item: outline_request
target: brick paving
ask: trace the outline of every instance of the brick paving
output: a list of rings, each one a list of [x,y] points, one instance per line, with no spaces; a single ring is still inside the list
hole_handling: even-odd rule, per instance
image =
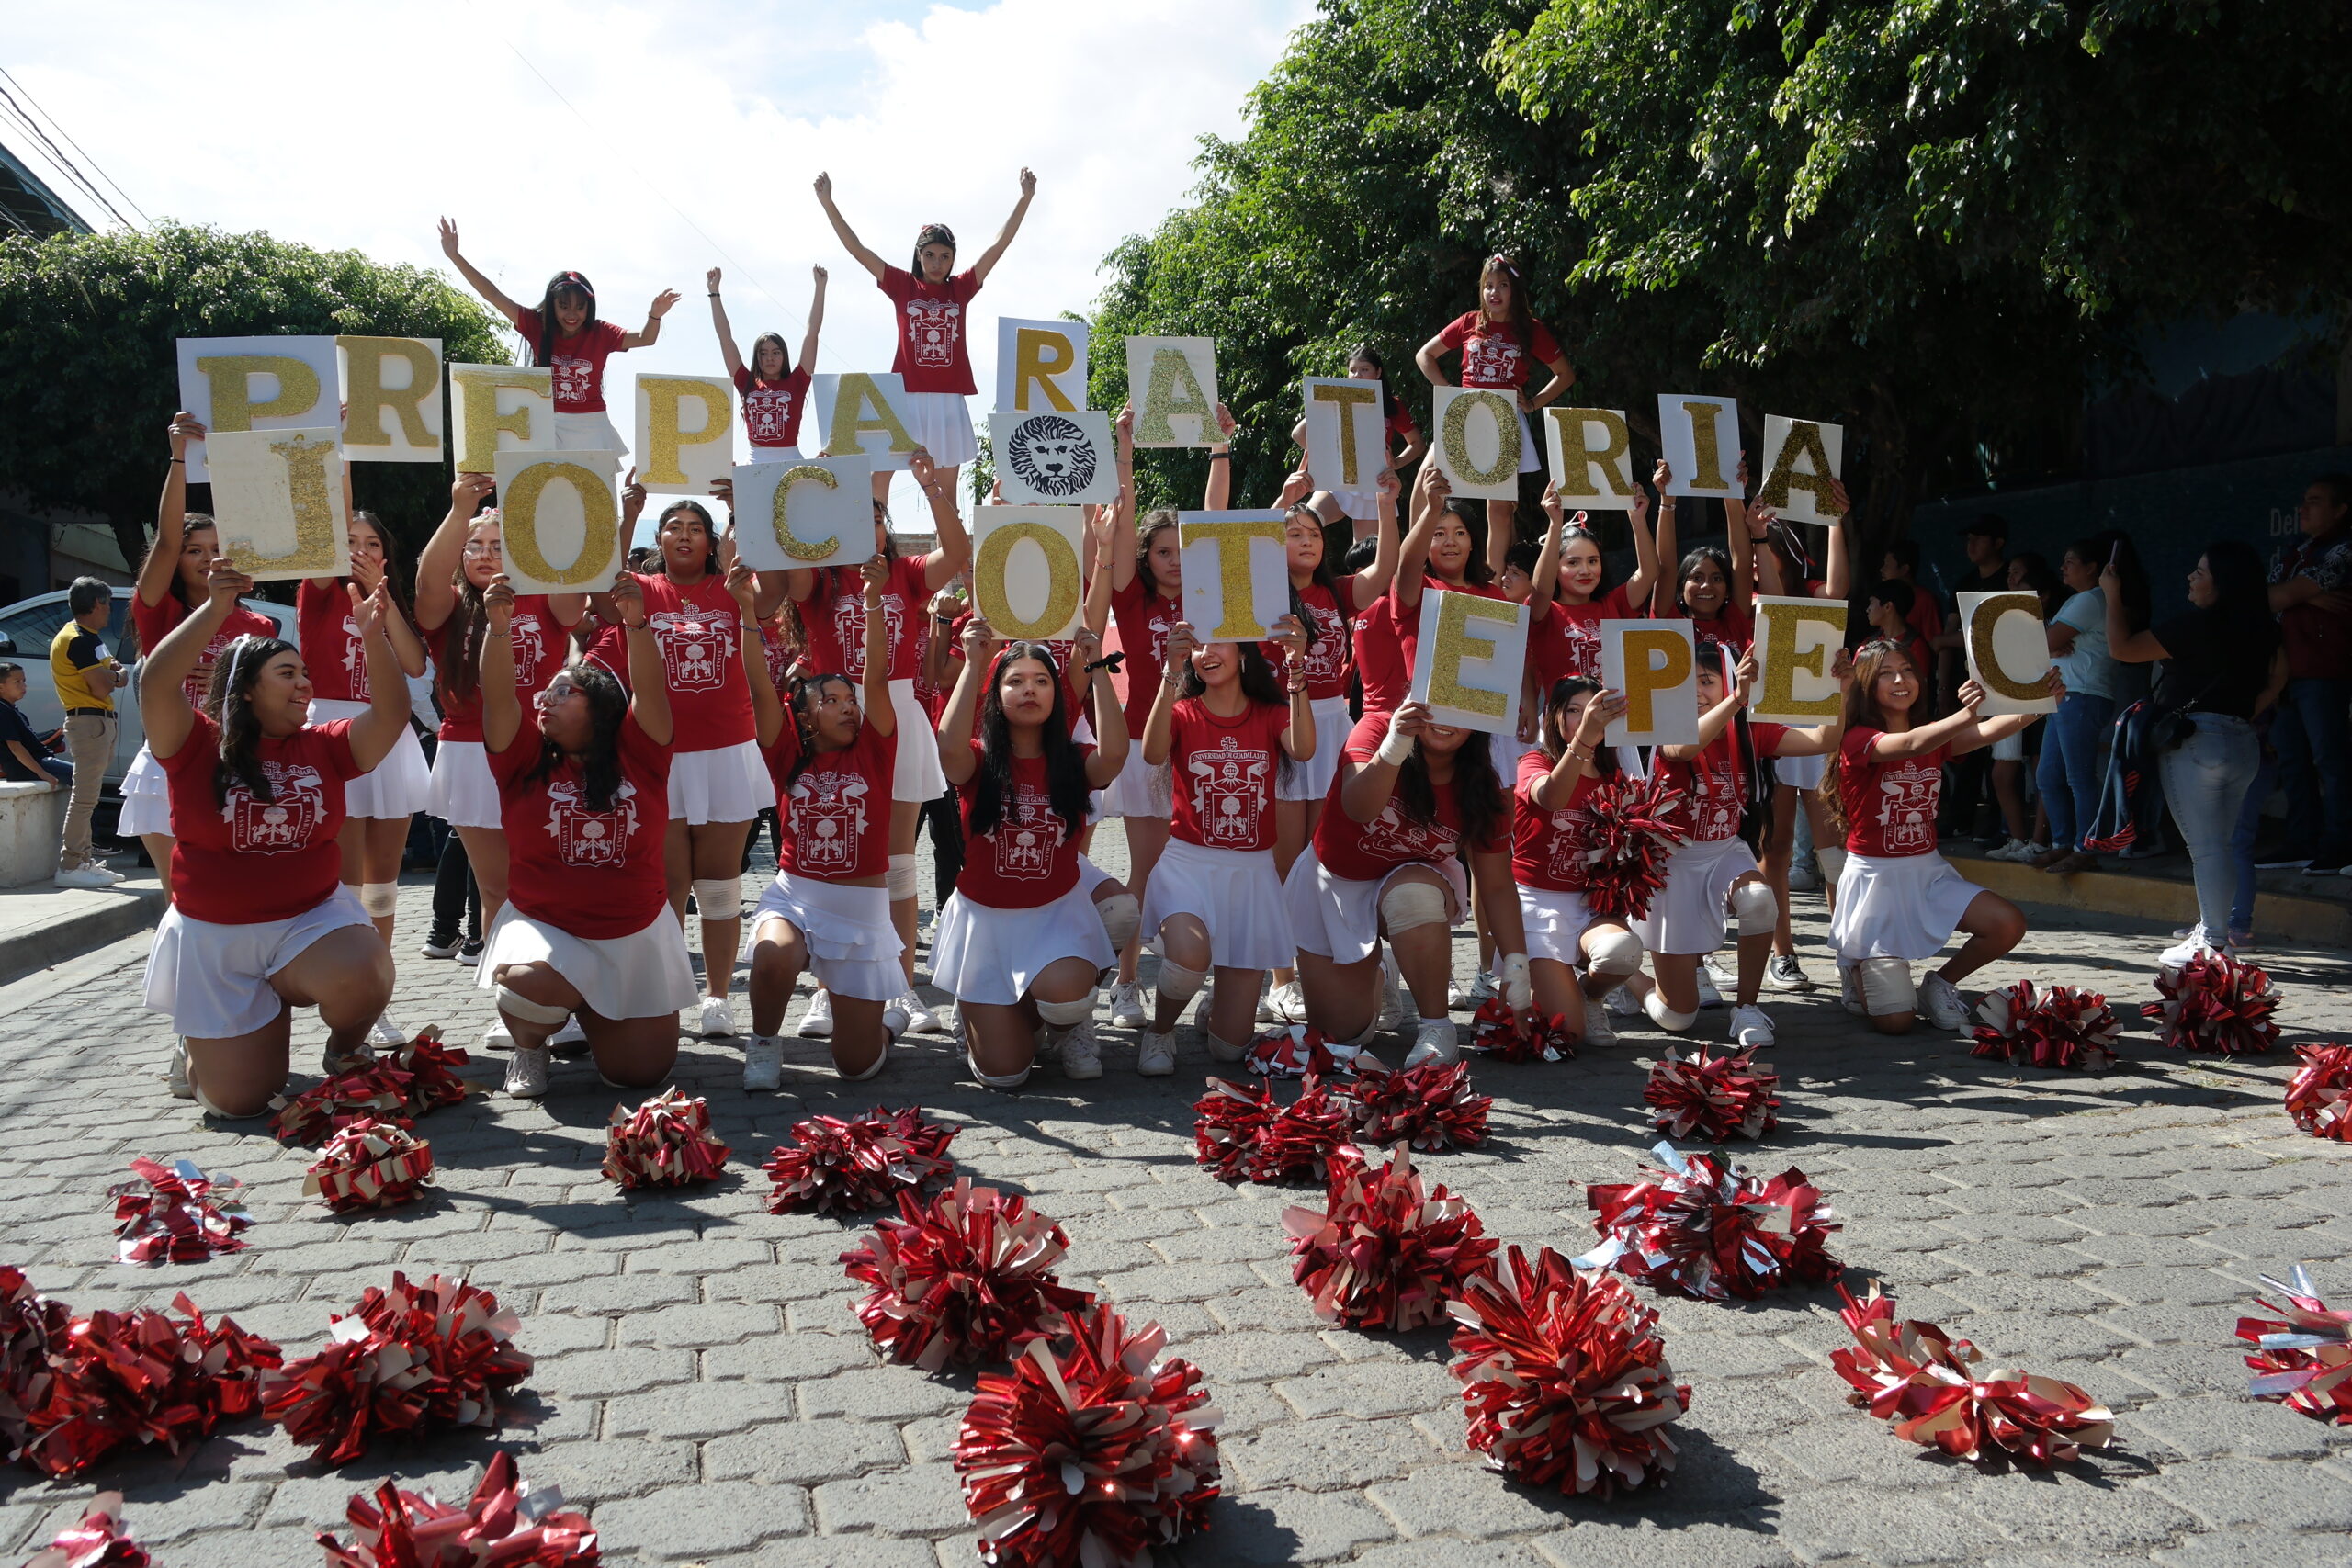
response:
[[[402,1211],[342,1219],[300,1198],[305,1156],[256,1131],[208,1129],[153,1077],[165,1029],[138,1008],[139,939],[0,989],[0,1254],[74,1308],[164,1306],[178,1291],[300,1353],[321,1342],[328,1315],[392,1271],[463,1273],[520,1309],[536,1367],[503,1432],[388,1443],[342,1473],[321,1473],[276,1431],[242,1422],[187,1455],[122,1459],[71,1486],[11,1471],[0,1484],[0,1555],[21,1559],[103,1485],[126,1491],[130,1525],[169,1568],[311,1563],[348,1495],[390,1474],[461,1495],[496,1443],[592,1514],[611,1562],[909,1565],[976,1562],[947,1453],[973,1380],[881,1366],[850,1311],[855,1293],[835,1261],[855,1222],[764,1213],[759,1163],[800,1116],[914,1101],[959,1124],[958,1168],[1035,1199],[1072,1237],[1066,1278],[1165,1325],[1222,1407],[1225,1491],[1209,1534],[1163,1560],[1191,1563],[1572,1564],[2003,1563],[2321,1564],[2352,1558],[2352,1437],[2246,1395],[2232,1328],[2258,1276],[2306,1259],[2338,1304],[2352,1304],[2347,1150],[2300,1136],[2278,1106],[2290,1063],[2160,1056],[2136,1018],[2115,1072],[2064,1078],[1974,1060],[1953,1035],[1872,1038],[1827,995],[1777,1001],[1785,1119],[1751,1164],[1803,1167],[1845,1219],[1839,1256],[1993,1358],[2080,1382],[2119,1412],[2118,1447],[2052,1472],[1987,1473],[1904,1443],[1846,1401],[1826,1355],[1846,1341],[1826,1288],[1730,1306],[1660,1301],[1671,1362],[1695,1390],[1671,1486],[1600,1504],[1507,1484],[1471,1455],[1442,1333],[1362,1334],[1323,1326],[1289,1279],[1279,1212],[1305,1190],[1219,1185],[1193,1164],[1190,1106],[1208,1065],[1197,1033],[1182,1032],[1175,1079],[1136,1077],[1131,1034],[1105,1029],[1105,1077],[1080,1086],[1042,1071],[1022,1093],[991,1094],[965,1080],[942,1039],[903,1043],[880,1081],[843,1089],[815,1043],[792,1042],[785,1093],[746,1099],[735,1045],[687,1040],[675,1079],[704,1095],[733,1154],[727,1179],[698,1191],[621,1195],[599,1173],[605,1119],[616,1100],[582,1063],[558,1063],[555,1092],[535,1106],[483,1096],[420,1122],[442,1166],[439,1194]],[[1556,1066],[1478,1066],[1476,1086],[1496,1097],[1489,1145],[1422,1161],[1508,1243],[1586,1247],[1585,1183],[1626,1179],[1651,1142],[1638,1094],[1661,1035],[1628,1029],[1621,1044]],[[251,1249],[202,1266],[139,1270],[115,1264],[104,1190],[136,1155],[192,1157],[250,1184]],[[2095,986],[2134,1012],[2163,937],[2124,923],[2080,916],[2040,929],[1993,975]],[[470,1041],[492,1015],[468,968],[415,958],[426,890],[402,891],[401,1021]],[[2290,1040],[2345,1029],[2343,953],[2273,952]],[[1819,902],[1800,895],[1801,946],[1824,979]],[[313,1080],[317,1028],[297,1029],[298,1086]]]

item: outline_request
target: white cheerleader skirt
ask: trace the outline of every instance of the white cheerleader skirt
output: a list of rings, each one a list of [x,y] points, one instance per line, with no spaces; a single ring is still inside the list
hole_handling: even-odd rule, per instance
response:
[[[1740,876],[1759,869],[1751,850],[1736,836],[1718,840],[1683,844],[1667,857],[1665,883],[1653,898],[1648,918],[1631,922],[1631,928],[1649,953],[1685,955],[1711,953],[1724,944],[1729,891]]]
[[[803,459],[798,446],[765,446],[753,445],[749,447],[749,461],[754,464],[771,462],[797,462]]]
[[[1352,520],[1376,520],[1378,513],[1378,493],[1374,491],[1332,490],[1330,493],[1340,508],[1343,515]]]
[[[1173,821],[1172,766],[1167,761],[1155,769],[1144,761],[1140,739],[1131,738],[1130,749],[1121,773],[1102,793],[1101,810],[1103,816],[1153,818]]]
[[[173,834],[167,774],[150,749],[143,743],[120,784],[121,804],[117,832],[121,837],[138,837],[153,834],[169,836]]]
[[[1538,742],[1520,739],[1515,730],[1489,732],[1489,755],[1498,776],[1507,793],[1513,788],[1521,758],[1538,748]]]
[[[406,819],[427,806],[432,776],[413,727],[405,724],[391,751],[370,772],[345,783],[346,817],[382,819]],[[368,703],[313,698],[307,716],[311,725],[358,717],[370,710]]]
[[[681,926],[666,907],[640,931],[619,938],[592,939],[575,936],[548,922],[523,915],[511,901],[502,908],[486,938],[479,970],[478,989],[496,991],[501,966],[547,963],[580,993],[586,1008],[602,1018],[614,1020],[673,1015],[698,1001],[699,995]]]
[[[1277,799],[1286,801],[1320,801],[1327,795],[1351,726],[1344,694],[1313,701],[1311,708],[1316,728],[1316,746],[1313,757],[1290,764],[1289,776],[1279,783]]]
[[[626,452],[628,447],[605,412],[571,412],[559,411],[552,413],[554,449],[568,451],[603,451]]]
[[[2025,731],[2019,731],[1996,739],[1990,750],[1993,761],[2022,761],[2025,757]]]
[[[1002,908],[977,904],[956,890],[940,911],[933,936],[932,957],[933,984],[964,1002],[995,1005],[1017,1004],[1046,968],[1065,956],[1082,958],[1099,972],[1114,966],[1118,961],[1091,895],[1107,877],[1081,855],[1080,879],[1069,893],[1043,907]]]
[[[1379,945],[1379,901],[1390,881],[1408,870],[1436,870],[1449,892],[1448,924],[1458,923],[1469,907],[1467,881],[1461,862],[1451,858],[1440,863],[1410,863],[1394,868],[1380,880],[1355,880],[1336,876],[1321,866],[1311,842],[1295,860],[1282,890],[1298,951],[1318,954],[1342,965],[1361,963],[1377,953]]]
[[[1825,777],[1827,759],[1826,753],[1817,755],[1777,758],[1774,762],[1775,776],[1780,784],[1788,785],[1801,792],[1813,792],[1818,790]]]
[[[487,764],[484,742],[445,739],[439,741],[430,772],[425,810],[455,828],[503,829],[500,794]]]
[[[978,449],[965,395],[949,393],[906,393],[910,433],[926,451],[934,465],[943,468],[968,464],[978,457]]]
[[[772,783],[755,740],[704,750],[673,752],[668,785],[670,818],[696,826],[717,823],[750,823],[763,811],[776,805]]]
[[[935,800],[948,786],[939,758],[938,739],[930,715],[916,694],[912,679],[897,679],[888,682],[897,744],[891,797],[894,801],[922,803]]]
[[[900,957],[903,944],[890,919],[888,892],[885,887],[849,886],[780,871],[763,891],[746,931],[742,955],[748,960],[763,924],[775,919],[787,921],[799,931],[809,953],[809,967],[820,986],[832,994],[888,1002],[908,989]]]
[[[258,1031],[277,1018],[285,1005],[269,980],[322,937],[343,927],[374,927],[353,888],[340,885],[313,908],[284,920],[228,924],[188,919],[176,905],[167,909],[158,926],[144,975],[144,1007],[171,1015],[175,1034],[202,1039],[235,1038]]]
[[[1883,957],[1919,961],[1933,957],[1955,933],[1973,899],[1984,890],[1962,877],[1939,852],[1890,857],[1847,853],[1829,931],[1842,964]]]
[[[1574,968],[1582,965],[1581,936],[1597,919],[1582,892],[1533,887],[1521,884],[1516,886],[1524,927],[1527,955],[1532,959],[1547,959]]]
[[[1154,867],[1142,904],[1141,929],[1157,952],[1159,932],[1164,921],[1180,913],[1197,917],[1210,932],[1215,966],[1260,970],[1291,966],[1297,950],[1272,849],[1250,851],[1208,848],[1172,837]]]

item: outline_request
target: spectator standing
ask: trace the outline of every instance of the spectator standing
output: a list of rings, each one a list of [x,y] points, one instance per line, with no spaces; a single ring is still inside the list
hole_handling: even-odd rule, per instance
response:
[[[72,887],[106,887],[122,881],[122,876],[98,863],[92,848],[92,821],[107,767],[115,749],[118,722],[111,694],[124,682],[123,671],[102,640],[113,606],[112,588],[100,579],[77,578],[68,589],[69,621],[58,630],[51,648],[51,674],[64,714],[64,727],[73,773],[55,885]]]
[[[50,754],[42,739],[35,734],[17,705],[27,693],[27,675],[21,664],[0,662],[0,773],[9,782],[54,782],[61,787],[70,787],[74,773],[71,762]]]
[[[2067,691],[2047,726],[2036,777],[2051,829],[2051,847],[2032,863],[2039,868],[2064,875],[2097,867],[2098,861],[2082,844],[2096,812],[2101,782],[2099,746],[2113,723],[2121,692],[2120,669],[2109,649],[2105,591],[2100,586],[2100,568],[2115,552],[2116,536],[2103,535],[2073,542],[2062,557],[2061,576],[2070,594],[2045,626],[2049,648]]]
[[[1966,521],[1961,527],[1962,548],[1972,571],[1953,586],[1952,615],[1929,640],[1937,651],[1939,690],[1952,692],[1965,673],[1957,594],[2006,592],[2009,589],[2007,547],[2008,525],[2002,514],[1988,513]],[[1996,755],[1988,748],[1970,751],[1954,759],[1945,798],[1947,834],[1972,836]],[[2004,848],[2017,834],[1996,828],[1982,837],[1986,848]],[[2003,748],[2000,761],[2018,760],[2008,755],[2010,748]]]
[[[2352,727],[2347,727],[2347,705],[2352,704],[2352,475],[2328,474],[2311,481],[2298,508],[2301,539],[2274,566],[2267,591],[2268,608],[2279,616],[2288,677],[2269,733],[2288,807],[2284,852],[2257,861],[2262,867],[2306,869],[2312,875],[2352,873]]]

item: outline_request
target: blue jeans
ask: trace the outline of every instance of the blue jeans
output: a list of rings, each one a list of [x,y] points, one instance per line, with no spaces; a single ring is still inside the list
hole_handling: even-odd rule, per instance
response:
[[[2263,810],[2275,783],[2276,761],[2267,744],[2258,750],[2257,772],[2248,788],[2231,841],[2235,889],[2230,919],[2231,931],[2252,932],[2256,885],[2255,849],[2262,820]]]
[[[2107,696],[2088,693],[2068,694],[2049,720],[2036,771],[2036,784],[2048,815],[2052,844],[2071,851],[2081,850],[2081,839],[2095,817],[2102,781],[2098,749],[2114,721],[2116,704]]]
[[[2225,940],[2237,879],[2231,845],[2246,794],[2259,769],[2260,748],[2250,721],[2229,716],[2200,712],[2189,715],[2195,728],[2184,743],[2162,753],[2159,770],[2170,812],[2190,855],[2199,916],[2208,941],[2217,944]]]
[[[2286,839],[2299,855],[2309,852],[2320,862],[2341,862],[2352,849],[2352,722],[2347,722],[2347,706],[2352,705],[2352,681],[2303,677],[2287,682],[2272,723],[2271,742],[2278,758],[2278,783],[2287,797]]]

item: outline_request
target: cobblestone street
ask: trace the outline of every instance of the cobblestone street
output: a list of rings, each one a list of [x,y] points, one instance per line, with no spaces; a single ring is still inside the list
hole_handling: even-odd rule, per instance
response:
[[[0,1255],[76,1311],[168,1304],[175,1293],[307,1353],[337,1311],[392,1272],[464,1274],[525,1314],[519,1345],[538,1359],[504,1431],[384,1443],[344,1473],[321,1472],[277,1431],[245,1420],[181,1458],[134,1454],[68,1486],[14,1471],[0,1487],[0,1556],[20,1561],[104,1485],[126,1491],[130,1526],[166,1568],[311,1563],[351,1493],[390,1474],[461,1496],[496,1445],[592,1516],[611,1562],[967,1565],[977,1561],[947,1453],[974,1380],[882,1366],[850,1309],[858,1292],[834,1259],[860,1228],[853,1219],[765,1213],[760,1162],[801,1116],[916,1103],[963,1128],[952,1149],[959,1172],[1032,1196],[1072,1239],[1065,1279],[1164,1324],[1221,1409],[1225,1491],[1208,1532],[1165,1560],[1193,1563],[1566,1564],[2000,1563],[2323,1564],[2352,1559],[2352,1436],[2247,1394],[2233,1323],[2267,1274],[2306,1259],[2335,1305],[2352,1305],[2352,1151],[2300,1135],[2278,1103],[2291,1055],[2231,1062],[2159,1053],[2140,1018],[2163,932],[2073,916],[1984,976],[2093,986],[2131,1019],[2121,1063],[2103,1077],[2058,1077],[1978,1060],[1951,1033],[1871,1038],[1826,988],[1797,1001],[1768,992],[1786,1106],[1778,1134],[1740,1156],[1762,1173],[1801,1166],[1845,1221],[1836,1254],[1991,1359],[2079,1382],[2118,1412],[2116,1447],[2051,1472],[1989,1473],[1905,1443],[1847,1401],[1827,1353],[1848,1342],[1826,1287],[1732,1306],[1659,1301],[1671,1364],[1694,1389],[1670,1485],[1599,1503],[1509,1485],[1470,1452],[1443,1333],[1364,1334],[1323,1326],[1290,1279],[1281,1211],[1310,1190],[1220,1185],[1193,1164],[1191,1113],[1208,1060],[1188,1028],[1174,1079],[1137,1078],[1131,1032],[1104,1029],[1106,1077],[1078,1086],[1046,1069],[1012,1095],[973,1086],[942,1038],[902,1042],[879,1081],[842,1086],[817,1042],[790,1042],[785,1093],[746,1099],[738,1043],[686,1041],[675,1079],[702,1095],[732,1154],[726,1179],[699,1191],[622,1195],[598,1170],[614,1094],[585,1062],[558,1062],[554,1093],[535,1106],[481,1095],[419,1122],[440,1166],[439,1192],[406,1209],[342,1219],[300,1196],[308,1151],[279,1147],[258,1123],[211,1131],[160,1085],[164,1024],[138,1005],[141,937],[0,989],[6,1121],[0,1142]],[[1631,1179],[1651,1143],[1639,1090],[1665,1036],[1624,1024],[1623,1043],[1555,1066],[1477,1064],[1476,1088],[1496,1097],[1487,1145],[1420,1160],[1506,1243],[1580,1252],[1591,1244],[1584,1185]],[[137,1156],[188,1158],[246,1181],[255,1221],[246,1250],[199,1267],[117,1265],[105,1190]],[[492,1006],[469,968],[417,958],[426,889],[402,891],[398,1021],[441,1024],[490,1085],[503,1066],[478,1048]],[[2345,1038],[2346,955],[2291,950],[2260,954],[2284,989],[2286,1039]],[[1815,980],[1831,981],[1818,897],[1799,896],[1800,944]],[[318,1029],[298,1025],[297,1087],[316,1081]],[[1697,1033],[1720,1041],[1725,1013],[1708,1012]],[[1476,954],[1465,930],[1454,951],[1465,976]]]

